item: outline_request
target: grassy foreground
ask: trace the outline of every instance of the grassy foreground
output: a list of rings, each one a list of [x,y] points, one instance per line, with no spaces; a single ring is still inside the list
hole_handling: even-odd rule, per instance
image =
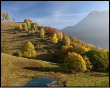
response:
[[[25,58],[13,56],[2,53],[1,54],[1,72],[2,70],[1,75],[1,86],[21,86],[25,85],[27,81],[28,81],[33,77],[37,77],[39,75],[46,75],[57,79],[61,82],[65,82],[65,81],[67,82],[67,86],[109,86],[109,73],[92,72],[85,73],[73,74],[69,74],[65,73],[61,70],[63,70],[63,65],[61,64],[54,63],[40,60],[36,60]]]

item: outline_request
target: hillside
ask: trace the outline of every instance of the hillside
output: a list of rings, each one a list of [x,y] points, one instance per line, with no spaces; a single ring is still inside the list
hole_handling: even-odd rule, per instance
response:
[[[86,16],[88,17],[86,17],[74,26],[70,26],[63,29],[62,31],[64,31],[67,35],[71,35],[70,34],[76,37],[76,38],[81,40],[87,43],[94,44],[95,46],[99,46],[99,47],[108,49],[109,47],[109,18],[108,20],[109,16],[109,11],[101,11],[103,12],[98,11],[94,11],[90,13]]]
[[[70,39],[67,35],[62,41],[56,41],[57,39],[55,32],[57,32],[58,31],[53,28],[49,27],[47,27],[50,31],[48,32],[54,32],[54,38],[45,33],[45,37],[43,38],[42,39],[39,32],[31,32],[31,30],[29,30],[29,32],[24,31],[20,31],[16,29],[15,28],[16,25],[25,24],[22,22],[16,22],[2,21],[1,24],[1,65],[2,63],[1,71],[2,83],[1,81],[2,86],[25,86],[28,82],[34,78],[36,79],[40,76],[45,77],[43,76],[47,76],[51,78],[54,78],[60,82],[59,86],[69,86],[109,86],[109,81],[108,64],[105,65],[107,66],[104,71],[105,72],[96,72],[92,70],[87,68],[87,71],[76,72],[76,71],[70,69],[70,71],[66,71],[65,67],[65,63],[61,62],[60,61],[59,59],[65,60],[65,56],[67,56],[71,51],[80,61],[80,59],[84,62],[83,64],[85,67],[86,68],[86,61],[84,60],[85,58],[82,54],[88,51],[93,49],[97,49],[98,50],[98,48],[94,46],[91,46],[83,42],[84,41],[77,40],[73,37],[71,35]],[[35,58],[29,57],[31,58],[24,58],[21,54],[21,50],[24,45],[25,44],[30,41],[32,45],[33,47],[34,45],[36,53],[36,57]],[[99,57],[104,54],[104,59],[107,59],[104,61],[108,61],[107,51],[101,50],[99,50],[99,51],[103,53],[98,56]],[[53,38],[57,43],[52,43],[51,39]],[[66,39],[67,40],[65,44],[69,44],[67,45],[62,45]],[[25,47],[26,49],[28,48],[29,52],[30,50],[31,52],[30,47]],[[43,28],[41,27],[37,29],[40,30]],[[75,60],[74,59],[73,57],[70,61],[71,64],[71,60]],[[91,66],[91,64],[87,64],[87,65]],[[34,83],[37,83],[35,80]],[[47,32],[46,28],[45,31]],[[68,61],[67,59],[66,64]],[[63,33],[62,36],[63,38]],[[41,80],[40,83],[42,82]],[[56,85],[51,85],[54,86]]]
[[[53,58],[53,56],[51,52],[56,52],[58,49],[56,45],[51,43],[50,42],[50,37],[45,36],[45,40],[41,40],[43,39],[39,36],[39,33],[30,34],[25,32],[19,33],[21,32],[18,32],[15,28],[16,25],[22,24],[24,23],[11,22],[7,21],[3,22],[2,20],[1,25],[1,44],[2,52],[5,53],[12,55],[17,52],[21,52],[21,50],[24,44],[29,41],[33,43],[35,47],[36,50],[37,48],[37,59],[44,59],[45,56],[46,60]]]

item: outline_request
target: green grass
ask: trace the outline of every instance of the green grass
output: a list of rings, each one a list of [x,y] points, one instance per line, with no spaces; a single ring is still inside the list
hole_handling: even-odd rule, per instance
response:
[[[79,73],[79,75],[75,74],[74,75],[65,73],[62,72],[63,68],[63,65],[61,64],[54,63],[40,60],[36,60],[25,58],[13,56],[2,53],[1,55],[2,59],[1,58],[2,62],[2,68],[8,67],[7,68],[6,70],[8,71],[5,75],[7,76],[2,75],[2,86],[22,86],[29,80],[33,77],[37,77],[38,76],[34,74],[37,74],[50,76],[57,79],[61,82],[67,81],[67,85],[70,86],[109,86],[109,73],[94,72],[84,73]],[[39,65],[39,63],[42,64],[40,68],[40,69],[36,67],[28,67],[28,69],[25,69],[18,66],[17,68],[17,66],[12,64],[13,62],[29,62],[31,64],[33,62],[37,62]],[[2,69],[2,73],[4,70],[5,69]],[[21,63],[22,66],[23,63]],[[11,75],[14,74],[14,76]],[[23,76],[24,74],[25,76],[25,77]],[[8,77],[8,79],[5,78]],[[5,83],[5,84],[3,83],[4,81]]]
[[[78,76],[71,76],[70,81],[69,80],[68,85],[72,87],[76,86],[80,86],[78,87],[83,86],[95,86],[99,87],[100,86],[105,86],[103,87],[108,86],[109,86],[109,74],[107,73],[93,72],[95,73],[86,73],[88,74],[84,73],[83,73]]]
[[[2,53],[1,54],[1,59],[2,57],[1,61],[2,65],[2,71],[1,69],[2,73],[2,86],[20,86],[24,85],[26,81],[28,81],[32,76],[36,76],[32,74],[36,74],[38,73],[40,74],[42,72],[49,73],[49,72],[50,70],[49,69],[54,68],[58,68],[59,66],[55,63],[48,62],[46,61],[36,60],[30,59],[19,57],[9,55]],[[35,69],[25,69],[18,67],[20,66],[13,65],[13,62],[24,62],[24,65],[26,61],[29,62],[29,64],[33,65],[30,63],[34,62],[37,62],[39,65],[39,63],[43,65],[40,67],[45,69],[39,70],[37,71],[36,69],[38,68],[36,67]],[[25,78],[24,79],[23,74],[26,75],[27,78]],[[14,81],[16,80],[17,82],[15,83]],[[19,64],[22,65],[23,65],[23,63]],[[36,65],[37,66],[37,63]],[[24,80],[21,80],[22,79]],[[49,71],[48,70],[47,72],[48,69]]]

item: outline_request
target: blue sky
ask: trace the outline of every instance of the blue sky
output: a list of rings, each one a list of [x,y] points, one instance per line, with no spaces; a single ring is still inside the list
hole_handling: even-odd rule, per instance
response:
[[[38,22],[39,26],[40,25],[50,26],[56,28],[61,29],[68,26],[72,26],[76,24],[82,19],[88,15],[91,11],[98,10],[100,11],[109,10],[109,1],[1,1],[1,12],[8,12],[10,16],[11,20],[14,19],[16,19],[17,22],[21,22],[24,21],[25,18],[31,19],[34,22]]]

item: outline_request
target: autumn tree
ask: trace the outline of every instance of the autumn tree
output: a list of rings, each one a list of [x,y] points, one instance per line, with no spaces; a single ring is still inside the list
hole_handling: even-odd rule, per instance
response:
[[[22,25],[19,25],[18,27],[19,31],[22,31],[23,29]]]
[[[26,21],[26,23],[29,31],[30,29],[31,31],[31,23],[28,21]]]
[[[44,28],[44,25],[41,25],[41,28]]]
[[[83,72],[87,70],[85,62],[83,58],[80,54],[77,54],[73,52],[69,52],[65,58],[64,61],[64,65],[65,71],[70,72]]]
[[[6,13],[6,20],[9,21],[10,19],[9,15],[10,14]]]
[[[26,23],[25,23],[21,26],[23,26],[23,30],[26,31],[28,31],[28,28]]]
[[[63,37],[64,39],[66,36],[66,35],[64,31],[62,31]]]
[[[35,26],[36,27],[32,22],[31,27],[31,29],[35,30]]]
[[[16,19],[13,19],[13,21],[16,21]]]
[[[64,45],[70,45],[70,40],[68,36],[65,36],[64,43]]]
[[[73,48],[70,46],[64,46],[64,44],[61,48],[60,52],[59,50],[59,55],[58,60],[60,63],[64,63],[64,59],[68,52],[69,52],[68,49],[69,48]]]
[[[51,42],[55,44],[59,41],[58,40],[56,36],[56,35],[55,33],[51,39]]]
[[[52,37],[55,33],[58,33],[58,30],[54,28],[50,27],[49,28],[48,26],[46,31],[48,35]]]
[[[40,25],[36,22],[37,23],[31,23],[33,24],[37,27]]]
[[[5,20],[5,16],[4,13],[1,13],[1,20],[5,21],[3,20]]]
[[[59,41],[60,39],[60,32],[59,32],[57,33],[56,34]]]
[[[10,20],[9,14],[7,13],[1,13],[1,19],[5,21],[6,19],[7,21]]]
[[[40,33],[40,37],[42,37],[43,38],[45,33],[44,28],[41,28]]]
[[[60,41],[64,40],[63,39],[63,33],[61,31],[60,36]]]
[[[31,42],[27,42],[23,47],[21,51],[23,57],[35,58],[36,56],[36,52],[34,48],[34,46]]]
[[[73,36],[71,34],[69,37],[71,41],[71,44],[75,43],[77,39]]]
[[[25,22],[29,21],[30,23],[33,22],[29,19],[25,19],[24,22]]]

